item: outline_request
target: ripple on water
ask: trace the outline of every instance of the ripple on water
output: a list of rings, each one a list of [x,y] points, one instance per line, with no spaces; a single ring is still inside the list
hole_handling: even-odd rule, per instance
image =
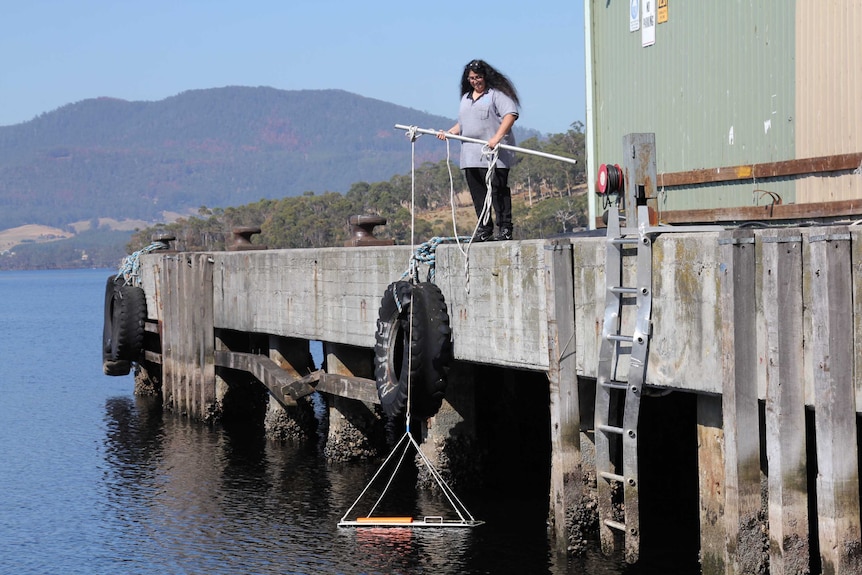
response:
[[[85,272],[0,273],[0,352],[0,565],[18,575],[56,573],[67,575],[238,574],[383,574],[588,573],[592,575],[620,573],[602,569],[599,561],[558,564],[549,551],[545,527],[546,501],[518,501],[519,494],[461,494],[473,514],[488,523],[473,530],[341,529],[336,525],[376,469],[376,463],[329,464],[315,448],[268,443],[259,433],[243,433],[205,426],[163,411],[156,401],[132,397],[133,378],[102,376],[100,350],[105,269]],[[441,503],[425,493],[401,486],[400,509],[433,515]]]

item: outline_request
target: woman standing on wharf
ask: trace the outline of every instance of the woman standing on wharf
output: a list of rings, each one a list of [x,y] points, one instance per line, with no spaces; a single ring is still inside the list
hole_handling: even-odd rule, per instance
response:
[[[446,134],[459,135],[488,142],[488,147],[493,150],[500,143],[511,146],[516,145],[511,129],[518,116],[519,99],[515,88],[507,77],[482,60],[473,60],[464,67],[460,87],[461,98],[457,123],[445,133],[441,130],[438,134],[438,139],[446,139]],[[492,190],[491,202],[495,213],[499,234],[494,236],[494,220],[489,216],[486,222],[480,221],[473,241],[511,240],[513,231],[511,193],[508,183],[509,168],[514,164],[514,151],[500,149],[493,171],[491,184]],[[487,192],[486,176],[488,171],[488,159],[483,157],[483,144],[462,142],[460,161],[472,198],[477,217],[481,218]]]

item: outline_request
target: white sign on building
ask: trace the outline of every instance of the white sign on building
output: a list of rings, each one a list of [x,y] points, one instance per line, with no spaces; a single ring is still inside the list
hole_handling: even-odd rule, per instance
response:
[[[642,21],[642,25],[641,29],[642,33],[642,46],[644,47],[653,45],[655,42],[656,18],[656,0],[643,0]]]

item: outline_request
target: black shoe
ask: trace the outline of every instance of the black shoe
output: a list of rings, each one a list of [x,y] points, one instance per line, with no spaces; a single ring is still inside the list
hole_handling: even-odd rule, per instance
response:
[[[484,242],[491,241],[495,239],[493,236],[492,231],[488,230],[478,230],[474,236],[472,242]]]
[[[512,229],[505,228],[500,230],[499,234],[494,236],[494,241],[505,241],[512,240],[513,236],[512,233]]]

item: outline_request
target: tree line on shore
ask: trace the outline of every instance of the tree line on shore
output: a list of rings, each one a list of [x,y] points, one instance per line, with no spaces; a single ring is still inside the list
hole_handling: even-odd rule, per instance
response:
[[[231,236],[230,229],[241,226],[261,227],[261,234],[254,237],[254,242],[273,248],[341,247],[349,236],[348,218],[354,215],[378,215],[386,218],[387,225],[374,233],[380,238],[393,238],[398,244],[409,243],[413,224],[413,235],[418,241],[453,235],[453,223],[449,212],[454,196],[467,190],[460,169],[444,160],[436,163],[426,163],[416,168],[413,174],[396,175],[387,181],[354,183],[345,194],[330,192],[319,194],[308,192],[300,196],[277,199],[266,199],[240,206],[220,208],[199,207],[198,215],[140,230],[133,234],[127,248],[131,252],[150,244],[155,236],[176,237],[178,249],[192,251],[212,251],[224,249]],[[535,155],[521,154],[510,173],[510,185],[513,189],[517,239],[531,239],[569,232],[586,226],[587,208],[585,190],[585,145],[583,125],[576,121],[566,133],[550,135],[547,139],[530,138],[519,144],[520,147],[579,160],[575,165]],[[472,206],[467,199],[465,208],[475,221]],[[459,234],[468,234],[473,230],[462,225]],[[417,217],[411,217],[411,200]]]

